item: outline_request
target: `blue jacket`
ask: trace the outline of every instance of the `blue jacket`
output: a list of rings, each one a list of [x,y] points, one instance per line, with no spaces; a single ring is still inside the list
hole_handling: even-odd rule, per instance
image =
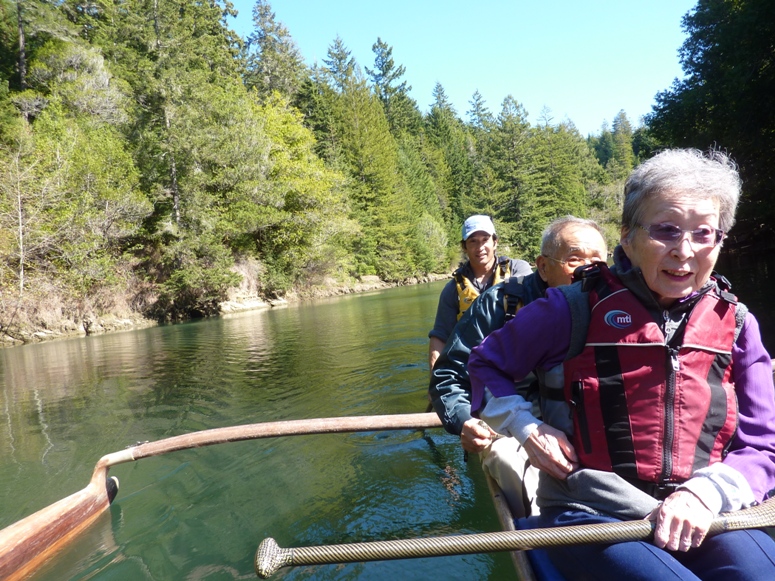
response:
[[[546,284],[536,272],[526,276],[514,277],[487,290],[478,297],[456,325],[432,371],[429,392],[434,409],[439,416],[446,430],[452,434],[459,435],[465,422],[471,418],[471,387],[467,369],[469,356],[472,348],[480,344],[489,333],[502,327],[509,318],[513,317],[517,309],[544,295]],[[523,382],[523,389],[531,383],[531,378]]]

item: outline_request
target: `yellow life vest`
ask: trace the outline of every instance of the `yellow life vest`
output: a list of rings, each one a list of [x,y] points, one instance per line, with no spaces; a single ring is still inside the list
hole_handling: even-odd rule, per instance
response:
[[[456,270],[453,274],[455,280],[459,302],[459,311],[457,317],[458,321],[464,313],[470,307],[473,302],[479,295],[479,291],[475,288],[470,279],[463,275],[464,266]],[[510,267],[510,261],[508,258],[498,259],[491,287],[503,281],[508,280],[511,274]]]

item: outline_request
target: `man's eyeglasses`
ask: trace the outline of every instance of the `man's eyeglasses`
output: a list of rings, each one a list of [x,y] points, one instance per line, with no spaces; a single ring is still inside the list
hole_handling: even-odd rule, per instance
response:
[[[715,247],[725,238],[725,232],[720,229],[712,228],[708,226],[702,227],[695,230],[685,230],[671,224],[661,223],[645,226],[638,224],[638,227],[646,231],[651,239],[662,242],[677,242],[683,238],[684,233],[689,232],[691,242],[698,245]]]
[[[580,257],[572,256],[564,260],[557,259],[546,255],[542,255],[548,259],[564,265],[568,265],[569,267],[574,269],[578,267],[589,263],[598,259],[589,259]]]

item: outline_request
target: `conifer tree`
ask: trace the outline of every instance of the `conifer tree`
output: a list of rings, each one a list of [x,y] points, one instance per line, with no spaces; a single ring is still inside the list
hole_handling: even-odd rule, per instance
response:
[[[504,238],[522,249],[529,248],[534,232],[535,222],[540,220],[540,210],[534,189],[536,178],[533,165],[533,151],[531,145],[532,132],[525,109],[513,96],[509,95],[503,101],[491,135],[488,152],[495,179],[495,189],[492,203],[495,215],[508,226]]]
[[[325,65],[323,71],[326,78],[337,91],[343,92],[354,76],[361,76],[360,69],[350,51],[344,44],[343,40],[338,35],[327,50],[327,58],[322,59]]]
[[[421,130],[421,116],[416,103],[408,94],[411,89],[407,82],[401,80],[406,71],[403,65],[396,66],[392,56],[392,48],[378,37],[377,41],[372,47],[375,57],[375,70],[366,68],[367,73],[371,79],[376,93],[383,105],[392,133],[397,136],[401,131],[407,131],[415,135]]]
[[[28,87],[27,75],[29,70],[29,62],[34,59],[38,50],[50,40],[71,41],[77,38],[77,29],[67,21],[63,12],[59,10],[57,4],[43,0],[15,0],[15,11],[17,30],[15,37],[16,45],[16,68],[17,74],[12,79],[11,87],[22,91]],[[11,7],[5,4],[6,11]]]
[[[481,212],[492,216],[498,213],[498,197],[499,186],[493,167],[491,155],[492,138],[495,125],[495,119],[479,91],[475,91],[470,102],[471,108],[468,112],[469,120],[468,128],[473,138],[472,169],[473,174],[471,191],[464,198],[462,209],[463,216]]]
[[[283,97],[290,99],[295,96],[308,72],[298,48],[285,26],[276,20],[269,2],[265,0],[257,0],[253,8],[253,19],[254,29],[247,39],[248,52],[245,79],[245,84],[250,88],[255,88],[260,95],[266,96],[277,90]]]
[[[621,179],[626,177],[634,167],[635,163],[635,157],[633,153],[633,132],[631,124],[624,110],[620,110],[614,119],[612,136],[613,142],[613,164],[610,159],[606,167],[614,179]]]
[[[614,142],[613,135],[607,121],[604,121],[601,126],[599,135],[590,135],[587,140],[601,166],[605,167],[614,156]]]
[[[470,103],[471,108],[467,113],[469,117],[469,124],[475,129],[481,131],[486,131],[491,127],[494,120],[493,116],[486,104],[484,99],[480,92],[477,89],[472,96]]]
[[[435,163],[431,169],[439,184],[445,191],[450,208],[448,230],[453,239],[459,238],[456,233],[466,216],[467,199],[471,193],[473,185],[473,167],[470,153],[473,148],[472,138],[459,118],[442,85],[437,82],[433,91],[434,101],[426,118],[426,131],[429,143],[440,151],[441,156],[428,158]]]
[[[772,40],[775,36],[775,3],[765,0],[698,0],[695,7],[683,17],[682,25],[687,37],[679,51],[679,55],[684,74],[682,79],[676,79],[670,88],[657,94],[654,109],[646,121],[652,135],[661,142],[676,147],[724,148],[740,166],[741,175],[745,183],[746,199],[740,210],[740,220],[750,220],[758,229],[771,230],[775,216],[775,207],[772,203],[772,184],[775,180],[772,155],[775,150],[775,47]],[[739,228],[740,235],[750,236],[752,231],[745,233]]]

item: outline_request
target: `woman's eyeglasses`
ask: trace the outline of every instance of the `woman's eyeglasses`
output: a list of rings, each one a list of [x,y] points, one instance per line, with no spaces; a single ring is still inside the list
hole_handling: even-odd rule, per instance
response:
[[[725,233],[723,230],[709,227],[702,227],[695,230],[685,230],[671,224],[661,223],[645,226],[638,224],[640,228],[646,231],[651,239],[662,242],[677,242],[683,238],[684,233],[689,232],[691,242],[698,245],[715,247],[724,239]]]

